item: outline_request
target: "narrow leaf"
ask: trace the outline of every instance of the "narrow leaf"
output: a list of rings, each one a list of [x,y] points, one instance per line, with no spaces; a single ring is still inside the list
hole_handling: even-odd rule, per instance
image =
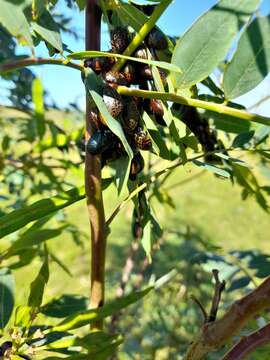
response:
[[[14,302],[15,282],[12,274],[9,269],[5,268],[1,268],[3,269],[0,269],[0,329],[4,328],[8,322],[12,313]]]
[[[218,175],[223,177],[228,178],[231,176],[230,173],[225,170],[218,167],[214,165],[209,164],[201,162],[197,160],[194,160],[193,163],[197,166],[201,167]]]
[[[270,15],[269,17],[259,18],[255,19],[247,28],[242,35],[239,42],[238,47],[234,55],[232,60],[227,67],[224,74],[224,86],[225,94],[227,99],[234,99],[246,93],[255,87],[266,77],[270,70]]]
[[[30,294],[28,300],[28,306],[36,308],[39,308],[42,303],[43,295],[45,287],[49,279],[49,272],[48,257],[48,253],[45,246],[45,254],[44,261],[38,274],[34,281],[31,283],[30,290]]]
[[[172,63],[176,65],[182,70],[182,74],[173,74],[175,85],[178,88],[188,88],[206,78],[225,57],[231,45],[233,40],[240,29],[242,21],[247,21],[257,8],[261,0],[221,0],[211,9],[200,17],[187,31],[178,41],[173,54]]]
[[[36,202],[31,205],[18,209],[4,216],[0,217],[0,238],[1,238],[23,227],[28,224],[32,221],[42,218],[50,214],[66,207],[78,201],[82,200],[85,196],[84,187],[79,188],[73,188],[70,190],[50,198],[43,199]]]
[[[46,41],[48,43],[54,48],[61,52],[63,51],[62,42],[58,25],[56,23],[48,11],[45,11],[42,15],[37,21],[32,23],[33,30],[42,37],[42,39]]]
[[[151,257],[152,243],[152,226],[150,218],[145,225],[143,230],[143,234],[141,242],[150,263],[152,261]]]
[[[38,245],[48,240],[56,237],[60,235],[66,226],[62,226],[62,227],[55,229],[44,229],[35,231],[27,232],[26,234],[22,234],[19,238],[19,239],[12,243],[12,244],[8,250],[4,257],[5,258],[12,256],[16,254],[20,251],[24,249]]]
[[[62,318],[69,316],[69,315],[87,310],[88,304],[88,298],[82,296],[69,294],[65,294],[59,298],[53,300],[45,305],[41,308],[41,312],[47,316],[51,317]]]
[[[105,304],[102,308],[89,310],[69,317],[64,320],[58,325],[49,330],[52,331],[65,331],[78,328],[112,315],[116,313],[122,309],[138,301],[150,292],[154,288],[150,287],[146,289],[138,292],[135,292],[120,299],[117,299],[110,303]]]
[[[6,0],[0,0],[0,22],[8,31],[12,35],[16,37],[22,43],[33,47],[33,43],[30,31],[29,25],[23,12],[23,8],[20,4],[16,4]]]
[[[162,61],[158,61],[147,59],[142,59],[124,55],[120,54],[106,52],[98,51],[83,51],[81,52],[76,52],[68,55],[68,58],[73,59],[79,60],[94,57],[111,57],[124,59],[137,62],[146,64],[167,70],[172,72],[181,73],[181,71],[177,65],[172,64]]]

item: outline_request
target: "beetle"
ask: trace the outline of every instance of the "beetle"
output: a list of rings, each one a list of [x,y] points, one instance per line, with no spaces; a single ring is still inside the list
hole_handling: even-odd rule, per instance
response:
[[[103,100],[107,108],[111,115],[111,116],[116,117],[122,113],[124,106],[123,100],[122,98],[113,87],[107,86],[103,89]]]
[[[141,117],[141,116],[136,103],[134,100],[127,100],[127,101],[124,108],[123,115],[123,126],[126,131],[128,134],[132,134],[139,124]]]
[[[137,174],[141,172],[143,170],[144,166],[144,160],[140,152],[137,152],[133,158],[131,162],[131,164],[129,178],[131,181],[135,181],[137,177]]]
[[[86,147],[87,152],[93,155],[97,155],[102,153],[110,148],[116,143],[117,139],[117,137],[108,129],[103,129],[95,131],[88,141]]]
[[[145,131],[140,127],[139,127],[135,130],[134,137],[135,145],[141,150],[150,150],[152,146],[152,142],[146,131]]]

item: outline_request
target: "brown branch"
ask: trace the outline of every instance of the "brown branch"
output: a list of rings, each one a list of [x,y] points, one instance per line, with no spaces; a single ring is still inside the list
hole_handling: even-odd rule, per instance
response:
[[[259,287],[232,305],[222,318],[214,322],[204,324],[198,336],[190,346],[183,360],[200,360],[204,358],[206,354],[219,348],[222,346],[235,335],[239,333],[245,325],[259,313],[270,307],[270,277],[268,277]]]
[[[0,64],[0,73],[5,73],[13,71],[22,68],[30,66],[47,65],[57,65],[69,67],[80,71],[84,71],[84,67],[81,65],[74,63],[70,62],[66,63],[64,59],[42,58],[30,57],[26,58],[14,61],[14,60],[4,62],[4,63]]]
[[[225,355],[222,359],[223,360],[241,360],[246,358],[246,356],[253,352],[258,348],[267,344],[270,343],[270,323],[263,327],[247,336],[242,337],[240,341],[231,349]]]
[[[212,270],[215,282],[215,290],[209,315],[207,322],[212,322],[216,320],[218,310],[220,301],[221,299],[221,295],[223,291],[225,288],[225,281],[220,282],[219,278],[218,271],[219,270],[215,269]]]
[[[190,299],[197,305],[201,312],[203,316],[204,322],[205,324],[208,320],[208,316],[206,311],[204,307],[200,301],[200,300],[196,298],[193,294],[191,294]]]
[[[91,308],[101,307],[104,303],[105,289],[105,271],[106,241],[105,220],[101,181],[101,157],[91,155],[86,150],[85,167],[85,186],[88,210],[91,229],[91,287],[90,304]],[[85,44],[86,50],[100,50],[100,38],[101,12],[95,0],[87,0],[85,19],[86,37]],[[93,124],[89,102],[87,102],[86,111],[86,131],[85,136],[86,144],[95,129]],[[102,321],[93,324],[91,328],[98,329],[102,329],[103,325]]]

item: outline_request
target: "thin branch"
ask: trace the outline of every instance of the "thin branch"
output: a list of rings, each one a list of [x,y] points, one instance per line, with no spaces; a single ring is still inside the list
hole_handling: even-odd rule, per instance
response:
[[[148,183],[146,182],[136,188],[116,207],[108,219],[107,219],[106,224],[107,228],[109,226],[120,211],[126,204],[140,192],[145,189],[148,185]]]
[[[256,315],[270,307],[270,277],[268,277],[259,287],[251,292],[250,293],[234,303],[232,305],[224,315],[222,318],[214,322],[204,324],[199,334],[195,340],[190,346],[183,360],[201,360],[205,358],[206,354],[221,347],[244,328],[248,322],[256,316]]]
[[[251,113],[241,110],[229,107],[224,105],[200,100],[181,96],[171,93],[160,92],[143,90],[130,88],[123,86],[118,86],[117,90],[119,94],[127,96],[136,96],[146,98],[153,98],[165,101],[170,101],[180,104],[212,111],[225,115],[227,115],[244,120],[251,121],[259,123],[270,126],[270,118]]]
[[[82,65],[71,62],[65,63],[65,59],[40,58],[32,57],[28,57],[30,58],[26,58],[14,61],[14,60],[4,62],[4,63],[0,64],[0,73],[5,73],[13,71],[22,68],[30,66],[47,65],[58,65],[67,67],[72,68],[78,70],[82,72],[84,71],[84,67]]]
[[[217,269],[214,269],[212,270],[215,282],[215,290],[209,315],[207,322],[212,322],[216,320],[217,314],[218,311],[221,298],[221,295],[225,288],[225,283],[224,279],[221,283],[220,281],[218,273],[219,273]]]
[[[85,187],[91,232],[91,285],[90,304],[91,308],[97,308],[103,306],[105,295],[105,272],[106,242],[105,219],[102,191],[101,170],[101,157],[92,155],[86,151],[85,166]],[[100,44],[101,11],[97,4],[96,0],[87,0],[85,18],[86,39],[85,44],[86,50],[100,50]],[[89,101],[87,101],[86,110],[86,131],[85,136],[86,144],[90,137],[95,130]],[[93,329],[103,330],[103,321],[98,321],[92,325]]]
[[[270,323],[263,327],[247,336],[242,337],[238,343],[231,349],[227,352],[227,354],[221,359],[224,360],[241,360],[245,359],[248,355],[255,351],[260,347],[270,343]]]
[[[204,322],[205,324],[208,320],[208,316],[206,311],[201,302],[192,294],[190,297],[199,308],[203,316]]]

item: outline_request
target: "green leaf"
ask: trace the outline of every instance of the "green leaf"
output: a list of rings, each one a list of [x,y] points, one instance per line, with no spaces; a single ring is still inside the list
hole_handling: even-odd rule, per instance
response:
[[[44,109],[43,92],[43,88],[41,80],[39,78],[35,78],[32,85],[32,96],[34,105],[34,109],[35,113],[38,117],[43,117],[44,115]]]
[[[28,300],[28,306],[35,308],[39,308],[42,303],[43,295],[45,287],[49,279],[49,272],[48,257],[48,253],[45,246],[45,254],[44,261],[38,274],[34,281],[31,284],[30,288],[30,292]]]
[[[65,331],[82,327],[91,323],[112,315],[116,313],[122,309],[138,301],[148,294],[154,287],[150,287],[146,289],[138,292],[134,292],[122,298],[114,300],[114,301],[106,304],[101,308],[85,311],[68,317],[59,324],[51,328],[50,331]]]
[[[61,193],[53,197],[37,201],[31,205],[15,210],[8,214],[0,217],[0,238],[12,233],[28,224],[32,221],[37,220],[59,210],[69,206],[74,203],[81,200],[85,197],[84,186],[79,188],[73,188],[67,192]]]
[[[103,351],[111,345],[115,344],[117,341],[118,345],[120,339],[118,335],[109,335],[101,331],[97,331],[89,334],[81,338],[73,336],[68,336],[41,346],[38,350],[49,350],[66,349],[70,347],[75,347],[79,346],[89,350],[89,354],[93,355],[102,351]]]
[[[9,1],[4,0],[0,0],[0,22],[8,31],[12,35],[16,37],[20,43],[28,45],[33,47],[33,43],[30,31],[30,28],[26,18],[23,12],[23,7],[18,4],[13,3]]]
[[[12,313],[14,305],[14,301],[15,283],[14,278],[10,270],[6,268],[2,268],[1,270],[0,268],[0,329],[4,329],[4,328],[8,322]]]
[[[250,277],[245,276],[240,278],[239,278],[232,281],[231,285],[228,289],[227,291],[230,292],[244,288],[247,288],[251,280]]]
[[[42,15],[37,21],[38,22],[32,22],[32,26],[34,31],[41,36],[43,40],[44,40],[48,43],[54,48],[58,50],[59,52],[63,52],[62,42],[59,27],[52,17],[48,11],[45,11]]]
[[[108,57],[119,58],[133,61],[146,64],[167,70],[172,72],[181,73],[181,71],[178,66],[166,62],[147,59],[142,59],[124,55],[120,54],[106,52],[98,51],[84,51],[80,52],[76,52],[68,55],[67,58],[79,60],[94,57]]]
[[[32,307],[28,306],[18,306],[16,309],[15,316],[15,320],[14,325],[20,327],[24,328],[28,328],[30,326],[32,319],[33,310]]]
[[[52,317],[61,318],[66,317],[76,312],[80,312],[88,309],[88,299],[89,298],[78,295],[77,295],[66,294],[57,299],[54,299],[50,302],[45,305],[41,308],[41,312],[47,316]]]
[[[187,31],[178,41],[175,47],[172,59],[172,63],[176,65],[182,70],[182,74],[173,74],[174,81],[176,88],[188,88],[205,79],[224,58],[229,50],[233,40],[240,29],[240,24],[242,20],[247,21],[257,8],[261,0],[221,0],[211,9],[200,17]]]
[[[86,0],[76,0],[76,2],[80,10],[83,10],[85,8],[86,4]]]
[[[248,144],[253,137],[255,132],[254,131],[250,131],[248,132],[240,133],[240,134],[236,136],[234,140],[233,139],[232,147],[236,148],[240,148],[244,147],[244,145]]]
[[[242,35],[239,42],[238,47],[231,61],[226,68],[224,75],[224,86],[225,94],[227,99],[234,99],[246,93],[255,87],[266,77],[270,70],[270,15],[269,17],[259,18],[255,19],[246,29]]]
[[[144,24],[148,19],[148,17],[141,11],[134,6],[130,4],[121,2],[119,7],[115,8],[121,21],[123,21],[123,24],[130,24],[131,27],[137,32],[139,31]]]
[[[141,241],[143,248],[144,249],[150,263],[152,260],[151,256],[152,244],[152,226],[150,218],[145,225],[143,231],[143,235]]]
[[[206,117],[212,119],[216,128],[225,132],[238,134],[240,133],[247,132],[250,130],[251,124],[250,122],[227,115],[216,113],[212,111],[206,111],[205,113]]]
[[[48,4],[48,0],[32,0],[32,15],[34,20],[38,19],[41,14],[45,11]]]
[[[161,135],[161,134],[158,128],[152,119],[148,114],[147,112],[144,112],[143,116],[143,120],[146,126],[151,139],[153,143],[153,147],[155,152],[162,158],[168,160],[172,159],[171,158],[171,154],[167,146],[166,141]]]
[[[66,229],[66,225],[56,229],[45,229],[34,231],[28,232],[24,234],[21,235],[17,241],[13,242],[9,249],[8,249],[6,254],[4,254],[4,258],[8,258],[8,257],[16,255],[18,252],[24,249],[43,243],[43,242],[56,237],[60,235],[62,232],[65,227]]]
[[[230,178],[231,176],[229,172],[216,166],[211,164],[206,163],[196,160],[191,161],[197,166],[204,168],[204,169],[212,172],[218,175],[226,178]]]

